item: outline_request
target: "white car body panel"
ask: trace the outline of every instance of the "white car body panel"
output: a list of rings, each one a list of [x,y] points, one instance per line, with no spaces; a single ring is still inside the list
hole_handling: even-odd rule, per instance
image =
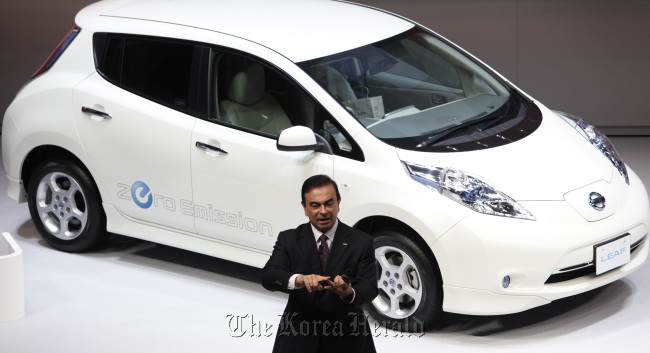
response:
[[[183,232],[176,229],[162,227],[157,224],[149,223],[127,217],[114,208],[113,205],[104,204],[103,206],[107,217],[110,221],[107,225],[107,231],[115,233],[129,235],[141,239],[208,255],[243,264],[260,268],[264,266],[270,255],[269,251],[259,251],[253,248],[245,247],[235,243],[230,243],[199,235],[189,232]]]
[[[178,209],[177,200],[192,200],[190,149],[192,131],[196,119],[185,114],[177,112],[126,91],[108,82],[96,72],[76,86],[73,95],[73,110],[79,135],[100,182],[103,184],[108,196],[105,200],[116,205],[125,214],[137,219],[144,219],[177,229],[194,232],[195,228],[193,219],[185,217],[169,217],[166,211]],[[95,120],[93,114],[83,113],[80,107],[88,107],[108,114],[113,118],[104,120]],[[149,186],[150,192],[137,187],[137,181]],[[138,200],[140,206],[134,202],[134,198]],[[144,190],[146,195],[140,195]],[[131,141],[137,141],[134,145]]]
[[[341,187],[342,211],[339,216],[344,222],[355,224],[367,217],[379,215],[397,219],[413,228],[427,243],[432,243],[456,223],[471,213],[472,211],[443,197],[421,184],[414,182],[405,171],[397,155],[395,148],[382,143],[365,130],[354,137],[360,145],[368,147],[364,149],[366,161],[360,162],[340,157],[336,157],[334,177],[341,185],[348,185],[348,187]]]
[[[275,242],[278,232],[304,222],[303,210],[300,204],[299,191],[303,181],[311,175],[320,174],[333,175],[333,156],[312,151],[292,152],[278,151],[275,146],[276,140],[248,133],[205,121],[198,121],[192,137],[192,147],[197,141],[223,148],[227,153],[212,154],[195,148],[191,148],[193,200],[193,217],[199,234],[225,241],[270,252]]]

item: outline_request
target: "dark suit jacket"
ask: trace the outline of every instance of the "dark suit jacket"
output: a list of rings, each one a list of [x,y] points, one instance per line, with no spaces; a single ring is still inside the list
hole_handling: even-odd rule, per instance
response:
[[[279,325],[273,352],[317,352],[319,348],[321,352],[375,352],[372,336],[373,332],[364,315],[360,305],[371,301],[377,296],[377,284],[373,242],[370,236],[346,225],[339,221],[337,230],[333,240],[326,269],[322,270],[315,239],[310,223],[303,224],[294,229],[283,231],[279,235],[272,254],[262,271],[262,286],[271,291],[289,292],[289,299]],[[289,279],[293,274],[320,274],[334,278],[345,273],[357,280],[351,283],[356,295],[353,303],[347,304],[336,294],[329,290],[307,292],[304,288],[288,291],[287,287]]]

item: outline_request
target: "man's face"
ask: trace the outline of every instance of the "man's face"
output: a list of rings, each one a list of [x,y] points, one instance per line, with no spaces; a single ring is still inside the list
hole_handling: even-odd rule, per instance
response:
[[[305,195],[305,202],[302,204],[306,215],[310,221],[319,231],[324,233],[331,229],[336,221],[339,209],[340,200],[337,200],[336,192],[332,184],[328,184],[323,186],[310,189]]]

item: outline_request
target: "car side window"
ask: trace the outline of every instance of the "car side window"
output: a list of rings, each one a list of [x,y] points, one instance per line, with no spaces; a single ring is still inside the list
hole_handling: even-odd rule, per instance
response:
[[[196,74],[193,73],[195,56],[198,51],[196,46],[191,43],[177,42],[151,37],[125,37],[118,35],[96,34],[94,39],[97,69],[106,79],[123,88],[146,98],[182,111],[195,111],[196,107],[193,98],[192,87],[196,87]]]
[[[297,125],[306,126],[313,129],[314,125],[314,103],[305,92],[278,70],[258,60],[239,54],[217,50],[212,50],[211,54],[210,103],[210,120],[216,121],[246,130],[253,131],[266,135],[277,137],[282,130]]]
[[[280,70],[261,60],[249,56],[220,49],[212,48],[210,53],[209,104],[209,116],[208,120],[235,128],[275,138],[285,129],[294,126],[306,126],[329,141],[335,154],[363,161],[363,155],[360,148],[340,126],[331,115],[296,83]]]

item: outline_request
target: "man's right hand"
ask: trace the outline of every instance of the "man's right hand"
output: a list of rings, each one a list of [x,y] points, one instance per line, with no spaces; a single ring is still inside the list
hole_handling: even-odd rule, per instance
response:
[[[322,290],[325,288],[319,283],[322,281],[326,281],[330,279],[330,276],[323,276],[315,274],[308,275],[297,275],[295,282],[295,286],[299,288],[304,286],[310,293],[314,290]]]

